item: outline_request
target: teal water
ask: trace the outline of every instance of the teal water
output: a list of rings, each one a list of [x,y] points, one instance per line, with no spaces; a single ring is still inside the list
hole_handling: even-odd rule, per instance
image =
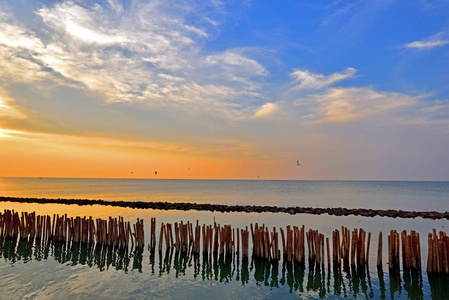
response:
[[[449,281],[447,276],[429,276],[425,270],[427,249],[426,236],[433,228],[447,232],[449,220],[370,218],[357,216],[297,215],[262,213],[217,213],[213,212],[144,210],[98,206],[94,205],[86,207],[48,204],[31,204],[0,202],[0,211],[11,209],[42,214],[67,214],[71,216],[89,216],[104,218],[122,216],[127,220],[145,219],[146,242],[149,242],[148,230],[150,217],[156,217],[159,227],[161,222],[198,221],[206,226],[215,222],[241,228],[257,222],[268,226],[305,225],[306,229],[317,229],[327,237],[331,237],[332,230],[345,226],[349,229],[362,228],[372,233],[371,248],[369,265],[364,269],[345,267],[338,269],[283,263],[273,264],[250,258],[247,262],[238,257],[207,257],[173,252],[152,254],[146,249],[139,253],[130,248],[126,251],[107,247],[70,244],[43,243],[2,240],[0,244],[0,299],[259,299],[446,299],[449,294]],[[0,178],[0,196],[6,196],[151,201],[191,202],[231,204],[255,204],[259,205],[368,208],[447,211],[449,194],[449,182],[289,181],[158,180],[100,179],[66,179]],[[386,235],[390,229],[403,230],[416,230],[421,237],[423,272],[390,272],[387,264]],[[381,230],[384,235],[383,267],[379,270],[376,265],[377,235]]]

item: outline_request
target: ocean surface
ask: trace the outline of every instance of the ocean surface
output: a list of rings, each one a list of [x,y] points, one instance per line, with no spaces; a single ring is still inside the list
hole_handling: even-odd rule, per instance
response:
[[[0,202],[0,212],[9,208],[19,212],[35,212],[40,215],[66,214],[70,217],[83,216],[102,218],[123,216],[125,220],[144,219],[147,244],[150,218],[156,217],[157,224],[187,221],[208,225],[216,223],[241,228],[257,223],[271,227],[301,226],[318,231],[330,239],[333,230],[344,226],[349,229],[362,228],[373,235],[367,269],[335,268],[315,268],[306,263],[304,267],[285,263],[281,260],[277,265],[251,258],[247,262],[238,257],[222,258],[186,255],[171,252],[152,255],[146,248],[142,251],[113,249],[106,247],[73,244],[65,245],[51,243],[44,245],[22,241],[0,240],[0,298],[9,299],[207,299],[387,299],[449,299],[449,276],[428,276],[426,271],[427,235],[434,229],[448,233],[449,220],[406,219],[378,217],[311,215],[301,214],[293,215],[278,213],[221,213],[213,212],[149,210],[102,206],[82,206],[51,204],[32,204]],[[255,205],[392,209],[445,212],[449,210],[449,182],[337,181],[200,180],[20,178],[0,178],[0,196],[54,198],[99,199],[117,201],[155,201]],[[391,272],[388,267],[386,236],[392,230],[415,230],[421,235],[422,272]],[[376,268],[377,238],[379,232],[384,232],[383,265],[381,269]]]
[[[422,182],[414,181],[285,181],[263,180],[195,180],[145,179],[77,179],[55,178],[0,178],[0,196],[64,198],[116,200],[207,203],[235,205],[265,205],[288,206],[317,207],[334,207],[413,210],[426,211],[432,210],[443,212],[448,210],[449,190],[449,182],[445,181],[434,182],[426,181]]]

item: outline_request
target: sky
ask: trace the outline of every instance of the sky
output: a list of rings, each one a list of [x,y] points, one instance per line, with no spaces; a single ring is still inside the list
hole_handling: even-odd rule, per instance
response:
[[[343,180],[449,180],[449,2],[444,0],[428,1],[373,0],[341,1],[268,1],[134,0],[0,1],[0,177],[52,177],[234,179]]]

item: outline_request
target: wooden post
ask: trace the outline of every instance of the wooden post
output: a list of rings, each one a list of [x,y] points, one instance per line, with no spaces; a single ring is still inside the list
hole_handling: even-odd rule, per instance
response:
[[[163,235],[165,225],[162,221],[160,232],[159,242],[159,246],[158,249],[160,253],[162,251]]]
[[[365,264],[369,264],[369,252],[370,244],[371,236],[371,232],[368,233],[368,238],[366,250],[365,263]]]
[[[388,259],[389,269],[392,269],[393,267],[392,250],[392,241],[391,230],[390,233],[388,236]]]
[[[240,252],[240,230],[241,229],[237,228],[237,244],[236,251],[235,251],[238,255]]]
[[[280,229],[282,242],[283,250],[283,255],[285,258],[286,254],[286,245],[284,231],[282,227]]]
[[[378,245],[377,262],[377,266],[381,266],[382,264],[382,232],[379,232],[378,241]]]

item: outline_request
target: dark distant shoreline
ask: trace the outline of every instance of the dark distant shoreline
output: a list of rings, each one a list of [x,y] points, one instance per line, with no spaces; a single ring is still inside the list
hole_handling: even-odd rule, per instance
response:
[[[358,216],[371,217],[377,216],[395,218],[413,218],[420,217],[426,219],[449,219],[449,212],[423,211],[415,211],[368,209],[354,208],[356,209],[342,208],[328,208],[296,207],[263,206],[251,205],[234,205],[212,204],[184,203],[158,202],[124,201],[91,200],[85,199],[60,199],[10,197],[0,197],[0,201],[5,202],[28,203],[48,204],[83,205],[100,205],[132,208],[145,209],[170,210],[191,210],[204,211],[262,213],[264,212],[298,214],[324,214],[340,216],[354,215]]]

